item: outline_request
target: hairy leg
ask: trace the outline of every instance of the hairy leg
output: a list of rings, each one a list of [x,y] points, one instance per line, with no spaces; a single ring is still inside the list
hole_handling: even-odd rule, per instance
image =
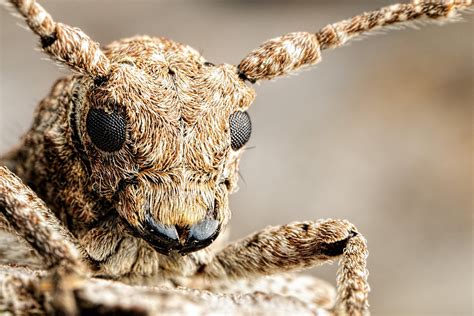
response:
[[[368,310],[368,293],[370,289],[367,281],[368,273],[366,266],[366,259],[368,254],[365,240],[352,224],[344,220],[322,220],[317,222],[305,222],[267,228],[261,231],[228,246],[216,254],[213,260],[199,269],[198,274],[208,280],[225,279],[229,280],[244,278],[252,278],[308,268],[340,258],[340,267],[337,280],[338,302],[336,307],[339,312],[346,313],[353,315],[366,314]]]
[[[83,256],[75,238],[62,225],[54,214],[37,195],[14,174],[5,167],[0,166],[0,222],[3,227],[8,226],[8,230],[15,233],[27,241],[32,248],[37,251],[44,261],[47,267],[54,267],[60,265],[67,265],[71,267],[78,267],[82,266],[81,260]]]

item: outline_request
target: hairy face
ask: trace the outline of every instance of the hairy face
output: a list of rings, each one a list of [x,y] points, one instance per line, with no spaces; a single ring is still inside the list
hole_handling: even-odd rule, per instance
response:
[[[71,121],[80,142],[84,162],[89,168],[91,187],[102,196],[112,202],[120,215],[130,226],[132,233],[148,241],[157,250],[166,254],[173,250],[184,253],[200,249],[210,244],[229,219],[228,194],[236,188],[238,160],[243,146],[250,135],[250,123],[246,110],[254,99],[254,92],[239,77],[237,67],[229,65],[214,65],[207,62],[192,48],[164,39],[141,37],[112,43],[103,50],[111,62],[110,75],[94,82],[89,79],[80,79],[75,88],[77,109]]]

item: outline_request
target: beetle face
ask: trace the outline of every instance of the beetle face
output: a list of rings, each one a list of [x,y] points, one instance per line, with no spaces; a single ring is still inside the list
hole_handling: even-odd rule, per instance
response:
[[[225,65],[215,66],[207,62],[192,48],[166,40],[143,37],[113,43],[103,51],[111,61],[111,74],[100,82],[78,84],[83,91],[74,118],[86,162],[90,167],[90,177],[93,188],[99,195],[111,200],[120,215],[127,223],[133,234],[147,241],[158,251],[167,255],[171,250],[185,253],[201,249],[212,242],[227,223],[230,213],[228,206],[228,194],[236,188],[238,160],[243,146],[250,136],[251,127],[249,118],[245,111],[253,101],[254,93],[239,77],[235,66]]]

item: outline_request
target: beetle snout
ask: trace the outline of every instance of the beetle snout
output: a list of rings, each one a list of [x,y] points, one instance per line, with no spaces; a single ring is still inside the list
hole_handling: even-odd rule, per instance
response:
[[[151,215],[146,215],[143,225],[144,230],[142,238],[151,244],[155,250],[163,254],[168,255],[170,252],[175,251],[183,255],[192,252],[205,248],[213,242],[218,236],[220,232],[220,225],[218,220],[213,218],[207,217],[195,224],[190,226],[164,225],[154,219]]]

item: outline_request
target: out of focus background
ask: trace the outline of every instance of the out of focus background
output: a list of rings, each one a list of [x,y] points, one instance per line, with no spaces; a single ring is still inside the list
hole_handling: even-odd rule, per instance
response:
[[[417,30],[392,31],[384,35],[371,36],[340,49],[324,52],[322,64],[298,75],[256,85],[258,96],[250,112],[255,130],[241,164],[241,190],[230,199],[233,212],[231,234],[233,238],[240,238],[267,225],[285,224],[292,221],[325,218],[345,218],[356,224],[368,240],[372,311],[374,315],[472,315],[473,223],[473,76],[473,15],[461,22],[442,26],[426,25]],[[391,3],[387,1],[133,1],[58,1],[42,0],[43,4],[56,20],[81,28],[94,39],[105,44],[115,39],[140,34],[164,36],[197,48],[210,62],[237,64],[251,50],[267,39],[294,31],[316,31],[325,25]],[[0,153],[8,150],[29,127],[36,104],[46,95],[55,80],[69,71],[59,68],[34,49],[39,41],[29,32],[17,26],[21,23],[2,8],[0,12],[1,24],[1,60]],[[310,272],[335,284],[336,265],[315,269]]]

